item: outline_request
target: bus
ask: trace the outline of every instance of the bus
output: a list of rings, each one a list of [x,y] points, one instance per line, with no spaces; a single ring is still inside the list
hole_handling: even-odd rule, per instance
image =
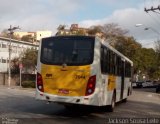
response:
[[[112,47],[106,42],[95,36],[52,36],[54,37],[43,38],[40,43],[38,55],[37,69],[36,84],[36,99],[41,100],[63,104],[65,107],[77,105],[94,106],[104,106],[109,111],[113,111],[116,102],[122,101],[126,101],[128,96],[131,94],[132,88],[131,83],[133,62],[122,54]]]

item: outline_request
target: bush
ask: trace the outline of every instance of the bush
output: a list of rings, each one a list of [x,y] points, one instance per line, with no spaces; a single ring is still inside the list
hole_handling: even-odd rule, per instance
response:
[[[35,88],[35,81],[23,81],[22,83],[22,87],[27,88]]]

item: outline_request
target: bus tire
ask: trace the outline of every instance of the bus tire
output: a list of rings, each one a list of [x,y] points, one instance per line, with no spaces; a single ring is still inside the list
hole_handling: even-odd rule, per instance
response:
[[[115,91],[114,93],[113,91],[112,102],[111,100],[111,105],[107,106],[107,111],[109,112],[113,112],[115,107],[116,95]]]

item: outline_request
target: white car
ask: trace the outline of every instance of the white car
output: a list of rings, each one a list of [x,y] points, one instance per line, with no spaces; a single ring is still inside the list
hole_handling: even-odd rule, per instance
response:
[[[153,87],[154,86],[152,81],[148,80],[149,81],[145,81],[142,85],[144,87]]]

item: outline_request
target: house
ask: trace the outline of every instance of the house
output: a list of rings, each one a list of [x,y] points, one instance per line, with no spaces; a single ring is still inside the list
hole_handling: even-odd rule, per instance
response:
[[[25,51],[26,49],[31,48],[38,49],[38,45],[33,44],[29,42],[21,41],[13,39],[9,40],[11,39],[9,38],[0,37],[0,72],[7,72],[9,63],[9,46],[11,43],[11,61],[13,58],[20,57],[21,53]]]

